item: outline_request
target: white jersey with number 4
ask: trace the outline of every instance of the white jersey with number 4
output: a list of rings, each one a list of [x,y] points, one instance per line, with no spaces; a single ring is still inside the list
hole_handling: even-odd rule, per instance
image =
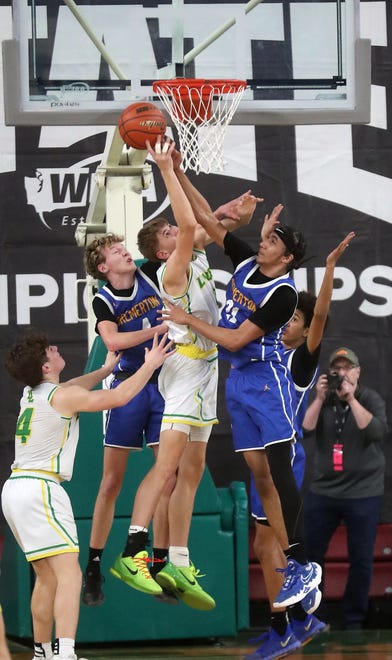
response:
[[[61,480],[70,480],[72,476],[74,461],[79,434],[79,421],[78,416],[64,417],[52,407],[51,402],[53,396],[59,385],[44,382],[33,388],[25,386],[20,404],[20,412],[17,423],[15,438],[15,459],[12,465],[12,470],[36,470],[48,472],[58,475]]]

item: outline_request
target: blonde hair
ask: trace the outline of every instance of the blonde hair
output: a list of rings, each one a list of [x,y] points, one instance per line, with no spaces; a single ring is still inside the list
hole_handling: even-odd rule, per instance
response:
[[[106,247],[110,247],[117,243],[122,243],[125,237],[111,233],[108,233],[101,237],[94,240],[85,248],[84,257],[84,264],[86,272],[93,277],[97,279],[106,279],[105,275],[98,270],[98,266],[106,260],[103,251]]]

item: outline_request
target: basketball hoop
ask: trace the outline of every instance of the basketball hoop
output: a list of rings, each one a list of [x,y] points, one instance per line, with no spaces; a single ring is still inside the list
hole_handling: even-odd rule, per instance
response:
[[[177,78],[179,79],[154,81],[153,87],[171,118],[178,132],[184,170],[190,168],[197,173],[202,172],[220,171],[224,170],[223,153],[223,142],[227,126],[230,122],[238,106],[247,85],[246,81],[238,80],[210,80]]]

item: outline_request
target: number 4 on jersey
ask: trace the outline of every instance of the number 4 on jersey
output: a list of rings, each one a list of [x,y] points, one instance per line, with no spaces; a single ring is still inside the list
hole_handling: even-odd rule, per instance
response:
[[[30,407],[32,408],[27,408],[22,412],[17,421],[16,430],[15,435],[21,439],[22,444],[26,443],[28,439],[31,434],[31,423],[34,411],[34,408]]]

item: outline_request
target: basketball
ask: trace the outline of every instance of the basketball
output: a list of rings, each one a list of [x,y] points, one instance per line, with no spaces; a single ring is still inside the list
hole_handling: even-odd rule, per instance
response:
[[[165,117],[158,107],[152,103],[146,102],[137,102],[124,109],[119,119],[118,126],[121,137],[127,146],[142,150],[146,149],[146,140],[148,139],[153,148],[159,135],[164,135],[167,127]]]

